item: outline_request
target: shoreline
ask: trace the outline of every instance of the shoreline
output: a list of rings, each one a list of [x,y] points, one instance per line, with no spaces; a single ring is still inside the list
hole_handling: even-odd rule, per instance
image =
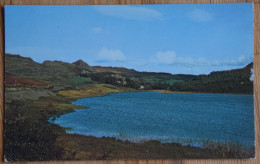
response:
[[[211,145],[219,146],[228,145],[240,147],[245,150],[249,150],[253,148],[255,148],[255,143],[253,146],[249,146],[243,145],[234,141],[226,141],[202,140],[195,142],[196,139],[195,138],[194,142],[186,142],[186,140],[194,140],[192,139],[181,139],[180,142],[176,141],[169,142],[165,141],[166,142],[161,141],[158,139],[151,139],[153,138],[148,139],[142,138],[138,140],[134,141],[128,139],[124,139],[118,138],[115,136],[99,136],[91,135],[76,133],[70,133],[66,131],[67,134],[84,136],[87,137],[92,137],[101,139],[104,138],[115,139],[119,142],[123,142],[135,144],[141,144],[149,142],[157,142],[163,145],[172,144],[177,144],[183,147],[191,147],[195,148],[206,149]],[[70,127],[71,128],[69,131],[74,129]],[[57,123],[56,125],[58,125]]]
[[[77,100],[91,97],[101,97],[106,96],[110,94],[117,93],[139,92],[151,92],[170,93],[180,93],[180,94],[184,93],[184,94],[188,93],[192,93],[199,94],[196,92],[180,92],[176,91],[158,90],[130,90],[132,91],[118,90],[120,91],[112,92],[101,92],[90,95],[78,96],[78,97],[73,99],[70,103],[72,104],[72,102]],[[155,139],[139,139],[144,141],[140,142],[134,142],[130,140],[126,140],[111,136],[102,136],[100,137],[91,135],[87,135],[76,133],[70,133],[66,130],[64,131],[68,134],[72,134],[80,135],[88,137],[104,138],[116,138],[117,140],[121,140],[121,142],[141,143],[144,142],[157,141],[161,143],[162,144],[180,144],[185,147],[185,146],[189,145],[189,146],[193,144],[198,145],[196,144],[202,145],[200,146],[190,146],[193,147],[204,149],[203,145],[200,144],[204,144],[202,143],[195,143],[197,142],[185,144],[180,142],[167,142],[165,143]],[[210,143],[221,144],[219,145],[226,144],[235,144],[239,145],[240,144],[229,141],[225,142],[209,141]],[[74,90],[70,90],[66,91],[62,91],[62,95],[67,92],[71,93],[71,91],[76,91]],[[224,94],[222,93],[201,93],[204,94]],[[90,107],[84,108],[86,107],[82,106],[83,108],[81,109],[88,109],[92,107]],[[107,86],[111,87],[110,85],[102,84],[102,86]],[[63,128],[66,128],[57,124],[55,124]],[[72,109],[74,110],[70,112],[75,112],[76,109]],[[65,114],[70,113],[69,110],[67,113],[63,113]],[[82,108],[76,108],[79,110]],[[253,146],[249,147],[252,148],[252,147]],[[82,91],[77,91],[80,92]],[[246,95],[248,94],[243,94]],[[231,92],[230,94],[232,94]],[[62,113],[61,115],[63,115]],[[253,147],[255,147],[254,145]],[[100,94],[101,93],[103,94]]]
[[[30,135],[35,137],[23,143],[17,151],[13,150],[11,146],[5,145],[7,154],[11,154],[14,158],[8,157],[8,161],[14,161],[18,153],[23,155],[20,159],[24,159],[24,155],[31,154],[42,150],[41,146],[36,144],[40,141],[45,145],[46,152],[49,152],[49,156],[44,155],[40,158],[47,160],[81,160],[130,159],[213,159],[237,158],[246,159],[254,157],[255,153],[254,148],[247,151],[241,149],[237,146],[229,147],[226,144],[214,146],[210,145],[206,148],[196,147],[189,145],[183,145],[177,142],[167,143],[162,143],[157,140],[149,140],[142,143],[135,143],[118,139],[114,137],[98,137],[73,134],[67,133],[65,128],[53,123],[48,120],[52,117],[73,112],[77,109],[86,108],[82,106],[72,104],[73,101],[82,98],[100,96],[105,96],[110,93],[133,92],[140,92],[140,91],[123,87],[119,87],[105,84],[97,84],[82,88],[70,90],[65,90],[57,92],[52,95],[35,100],[22,100],[6,101],[6,115],[5,119],[9,121],[6,133],[5,134],[6,144],[14,143],[17,137],[22,137]],[[13,120],[13,112],[19,112],[19,120]],[[26,134],[18,128],[24,128],[28,131]],[[32,144],[37,145],[32,149],[28,149]],[[15,136],[11,135],[14,130],[15,132]],[[45,127],[49,127],[47,133]],[[32,92],[37,92],[39,91],[32,90]],[[44,139],[40,137],[44,135]],[[20,150],[24,150],[22,154]],[[7,136],[8,133],[12,136]],[[9,109],[16,109],[14,111]],[[20,124],[24,122],[27,124]]]
[[[106,96],[113,93],[118,93],[143,92],[156,92],[170,94],[192,94],[219,94],[238,95],[250,95],[254,96],[254,94],[236,93],[217,93],[193,92],[178,91],[160,90],[139,90],[123,87],[120,88],[126,89],[130,89],[130,91],[120,90],[119,90],[115,92],[105,92],[95,93],[91,95],[84,95],[84,94],[87,89],[79,90],[68,90],[60,91],[59,90],[58,95],[65,96],[65,97],[70,99],[70,102],[68,102],[72,105],[74,105],[76,104],[72,104],[72,102],[77,100],[91,97],[101,97]],[[75,112],[75,109],[88,109],[92,107],[87,106],[77,105],[75,106],[79,106],[79,108],[75,108],[71,110],[73,111],[68,111],[68,112],[57,115],[58,116],[72,112]],[[99,84],[103,86],[107,86],[111,87],[113,85],[105,84]],[[73,95],[71,92],[80,92],[80,94],[77,93]],[[50,116],[48,120],[52,118],[52,117],[56,117],[56,115],[52,116]],[[116,88],[115,86],[112,87]],[[69,95],[71,96],[68,96]]]

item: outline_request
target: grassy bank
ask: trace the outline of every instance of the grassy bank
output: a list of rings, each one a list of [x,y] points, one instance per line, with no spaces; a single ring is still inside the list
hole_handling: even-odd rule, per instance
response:
[[[15,99],[15,95],[22,91],[13,89],[12,96],[6,101],[5,147],[5,155],[7,160],[14,161],[57,160],[90,160],[119,159],[162,159],[205,158],[249,158],[254,156],[254,150],[244,151],[239,148],[230,149],[228,145],[218,145],[213,148],[209,147],[202,148],[187,146],[183,146],[177,143],[163,144],[157,141],[148,141],[141,143],[133,143],[106,137],[100,138],[66,133],[66,129],[54,124],[48,122],[50,117],[59,115],[74,111],[73,109],[87,108],[80,106],[71,104],[71,101],[84,97],[103,96],[110,93],[127,92],[137,91],[129,88],[115,86],[104,84],[92,84],[77,89],[63,90],[53,93],[48,96],[41,96],[38,100],[30,99]],[[29,91],[35,94],[40,92],[33,89]]]
[[[229,94],[244,95],[253,95],[250,93],[238,93],[234,92],[234,93],[232,92],[228,93],[214,92],[200,92],[192,91],[194,92],[190,91],[178,91],[164,90],[147,90],[150,91],[154,92],[167,93],[184,93],[185,95],[185,93],[189,94],[187,93],[198,94]]]
[[[58,92],[58,94],[71,99],[77,99],[87,97],[103,96],[108,94],[111,93],[128,92],[132,92],[137,90],[129,88],[124,87],[120,87],[106,84],[94,84],[89,86],[82,88],[84,89],[79,89],[67,90]]]

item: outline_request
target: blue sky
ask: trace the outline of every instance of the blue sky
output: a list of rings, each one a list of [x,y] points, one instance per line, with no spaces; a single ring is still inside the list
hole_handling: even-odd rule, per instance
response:
[[[46,60],[59,60],[67,62],[73,62],[81,58],[90,65],[113,66],[130,68],[140,71],[167,72],[174,74],[207,74],[212,71],[225,70],[243,67],[253,60],[253,11],[251,3],[232,3],[230,4],[197,4],[175,5],[144,5],[76,6],[6,6],[5,11],[5,39],[6,53],[19,54],[26,57],[31,57],[33,60],[41,63]]]

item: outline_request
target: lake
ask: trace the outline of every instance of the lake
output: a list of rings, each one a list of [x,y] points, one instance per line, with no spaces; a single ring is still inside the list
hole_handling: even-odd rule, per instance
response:
[[[177,142],[185,145],[189,144],[195,146],[202,146],[208,143],[215,142],[225,143],[229,142],[239,144],[245,147],[254,147],[254,99],[253,95],[220,94],[178,93],[142,92],[128,92],[126,93],[112,93],[102,97],[90,97],[77,100],[71,103],[79,105],[88,106],[91,108],[85,110],[77,109],[73,112],[62,115],[52,122],[63,127],[68,127],[73,129],[66,131],[69,133],[75,133],[90,136],[103,137],[115,137],[122,140],[128,140],[132,142],[142,142],[148,140],[158,140],[163,143]]]

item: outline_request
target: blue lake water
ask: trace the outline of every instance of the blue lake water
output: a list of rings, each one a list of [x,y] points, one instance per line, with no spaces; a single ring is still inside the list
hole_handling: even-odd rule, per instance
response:
[[[54,120],[54,123],[64,127],[68,127],[73,128],[67,133],[75,133],[84,135],[100,137],[104,136],[109,137],[116,137],[117,139],[128,140],[134,142],[141,142],[147,140],[158,140],[164,143],[169,142],[178,142],[184,144],[190,144],[196,146],[201,146],[208,142],[228,142],[237,143],[247,147],[254,147],[254,104],[253,95],[216,94],[174,93],[169,94],[156,92],[131,92],[127,93],[114,93],[101,97],[90,97],[77,100],[71,103],[79,105],[87,106],[91,109],[76,109],[75,112],[64,114]]]

